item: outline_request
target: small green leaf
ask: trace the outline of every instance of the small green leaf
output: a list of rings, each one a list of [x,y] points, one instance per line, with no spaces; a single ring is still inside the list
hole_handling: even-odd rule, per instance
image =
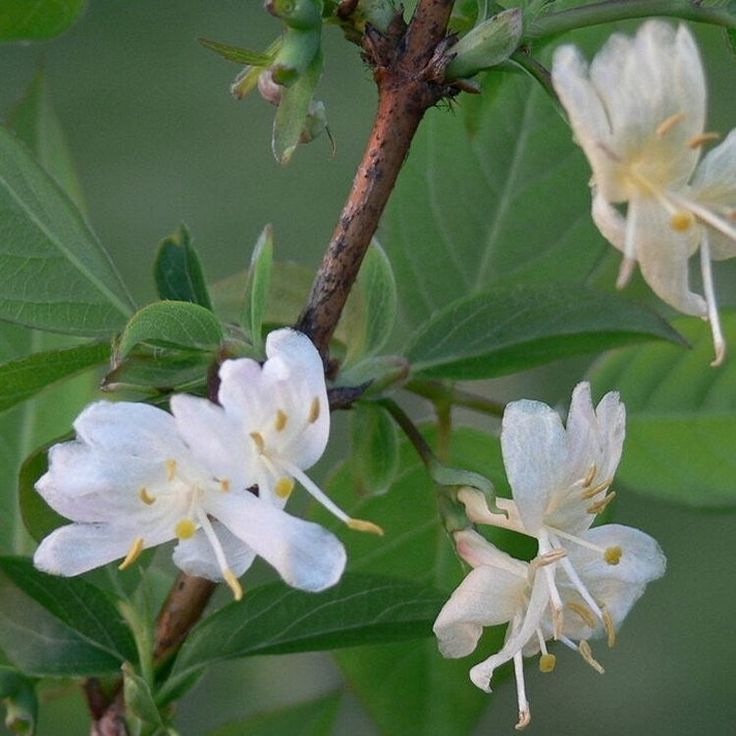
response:
[[[115,364],[118,365],[136,346],[143,345],[178,348],[211,352],[218,350],[224,336],[221,324],[211,311],[197,304],[180,301],[163,301],[151,304],[138,311],[130,320],[121,336],[115,351]]]
[[[212,732],[207,736],[295,736],[331,736],[343,693],[339,691],[309,702],[286,706],[274,711],[255,715],[245,721],[229,724]]]
[[[212,663],[246,656],[331,649],[369,643],[414,639],[431,635],[431,627],[444,598],[434,590],[410,581],[363,574],[345,574],[337,585],[319,594],[308,593],[289,588],[280,582],[251,590],[242,602],[228,604],[199,624],[186,641],[176,662],[173,674],[165,686],[161,696],[165,701],[167,689],[175,689],[179,680]]]
[[[736,446],[736,361],[732,356],[721,368],[708,367],[714,353],[708,324],[696,318],[679,318],[672,323],[693,345],[692,351],[683,352],[673,345],[657,344],[616,352],[597,364],[591,375],[593,385],[598,393],[618,389],[627,409],[626,443],[615,482],[644,494],[686,506],[704,508],[736,508],[736,457],[732,449]],[[736,314],[721,314],[725,336],[730,347],[736,345]]]
[[[81,14],[86,4],[86,0],[35,0],[31,3],[27,0],[4,0],[0,9],[0,41],[18,41],[41,40],[51,38],[60,34],[73,24]]]
[[[36,681],[9,667],[0,666],[0,702],[5,706],[6,712],[5,725],[11,732],[28,736],[35,734],[38,715],[38,702],[35,690]]]
[[[257,354],[263,354],[263,338],[262,331],[267,305],[273,267],[273,230],[271,225],[266,225],[257,242],[252,255],[248,276],[244,312],[241,323],[249,332],[254,349]]]
[[[360,492],[371,494],[382,494],[388,491],[397,473],[399,460],[398,449],[398,437],[395,423],[385,409],[378,405],[367,402],[360,402],[355,405],[350,413],[350,426],[352,453],[351,461],[356,485]]]
[[[108,343],[92,343],[90,344],[33,354],[27,357],[0,364],[0,412],[29,398],[53,383],[76,374],[88,368],[105,363],[110,358],[110,347]]]
[[[12,134],[0,127],[0,282],[0,319],[46,330],[89,336],[108,335],[122,324],[131,311],[131,301],[109,257],[90,230],[79,212],[53,179],[36,163]]]
[[[495,288],[489,292],[459,299],[436,313],[420,328],[407,348],[407,356],[411,362],[413,374],[424,378],[479,379],[505,375],[573,355],[594,353],[628,344],[655,339],[662,339],[683,344],[683,340],[664,320],[651,310],[613,295],[579,287],[572,289],[559,284],[542,287]]]
[[[201,36],[198,40],[201,45],[210,50],[220,55],[226,59],[241,64],[262,67],[270,66],[276,54],[267,52],[263,53],[232,45],[227,44],[202,37]]]
[[[192,244],[189,232],[185,225],[181,225],[176,232],[162,241],[159,247],[154,268],[154,274],[159,297],[164,300],[191,302],[211,310],[212,307],[206,284],[200,259]]]
[[[129,663],[125,663],[122,667],[125,704],[132,714],[146,724],[154,726],[162,729],[166,728],[155,702],[149,686],[143,678],[137,675]]]

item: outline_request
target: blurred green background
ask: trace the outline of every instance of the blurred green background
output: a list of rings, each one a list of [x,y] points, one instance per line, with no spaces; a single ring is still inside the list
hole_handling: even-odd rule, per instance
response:
[[[278,167],[269,151],[273,109],[256,96],[238,103],[227,89],[238,68],[198,46],[197,36],[263,49],[280,28],[258,2],[238,0],[93,0],[81,21],[60,38],[42,44],[0,46],[0,110],[9,110],[21,97],[37,70],[42,67],[78,168],[91,222],[140,304],[155,298],[151,270],[157,242],[184,221],[190,228],[210,279],[218,279],[247,266],[252,247],[265,222],[274,223],[278,257],[316,267],[351,181],[371,123],[376,94],[368,70],[335,29],[326,33],[326,72],[318,96],[325,100],[337,150],[334,159],[325,136],[298,150],[288,168]],[[651,736],[734,733],[736,718],[736,630],[735,517],[675,508],[626,493],[616,502],[615,521],[643,528],[660,542],[670,561],[666,578],[653,584],[627,620],[616,648],[602,656],[607,673],[599,677],[574,655],[563,651],[554,675],[540,675],[532,665],[528,669],[528,689],[534,717],[529,732],[539,735]],[[243,716],[345,687],[335,734],[379,733],[328,655],[257,658],[216,668],[179,706],[180,733],[195,736]],[[710,78],[713,128],[726,131],[736,122],[735,65],[718,30],[699,30]],[[542,397],[551,402],[564,400],[587,366],[582,360],[486,384],[496,398]],[[87,733],[87,715],[74,688],[46,686],[40,733],[44,736]],[[488,698],[490,708],[475,733],[511,732],[515,720],[515,695],[508,681]],[[320,463],[324,475],[340,456],[345,418],[337,418],[331,457]],[[734,266],[726,263],[717,278],[732,287]],[[722,302],[734,304],[733,289],[721,288]],[[396,708],[401,709],[401,691],[397,691]],[[445,108],[430,114],[451,115]]]

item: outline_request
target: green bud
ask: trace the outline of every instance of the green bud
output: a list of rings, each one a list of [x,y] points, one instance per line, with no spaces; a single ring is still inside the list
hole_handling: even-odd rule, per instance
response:
[[[266,0],[265,7],[267,11],[274,16],[280,19],[291,28],[301,30],[309,30],[321,28],[323,4],[322,0]]]
[[[273,79],[276,83],[285,86],[291,86],[310,65],[320,51],[321,43],[321,28],[307,31],[289,29],[283,39],[283,43],[277,55],[271,68]]]
[[[447,67],[446,76],[448,80],[471,77],[481,71],[499,64],[507,59],[516,49],[522,36],[523,24],[522,12],[518,7],[502,12],[479,24],[447,51],[456,56]]]

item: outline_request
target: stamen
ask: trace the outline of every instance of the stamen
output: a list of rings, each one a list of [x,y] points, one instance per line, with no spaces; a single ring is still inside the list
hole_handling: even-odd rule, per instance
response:
[[[587,474],[584,479],[582,484],[584,488],[588,488],[591,484],[597,472],[597,468],[595,463],[592,463],[590,468]]]
[[[706,143],[720,139],[720,134],[716,132],[706,132],[695,136],[689,140],[687,145],[692,149],[698,148],[699,147]]]
[[[606,548],[604,552],[604,558],[605,562],[609,565],[614,566],[618,565],[620,561],[623,554],[623,549],[617,545]]]
[[[604,626],[607,633],[607,643],[609,648],[612,648],[616,642],[616,633],[615,624],[612,617],[607,609],[604,606],[602,609]]]
[[[695,216],[690,212],[685,210],[681,210],[672,215],[670,221],[670,225],[676,232],[686,232],[696,223]]]
[[[540,555],[533,560],[531,565],[537,568],[542,568],[559,561],[560,560],[567,556],[566,550],[562,548],[558,549],[555,549]]]
[[[671,191],[668,191],[668,197],[679,206],[690,211],[703,222],[733,241],[736,241],[736,228],[730,225],[716,214],[706,207],[701,205],[696,201],[690,200]]]
[[[636,243],[635,236],[637,231],[638,223],[636,215],[637,209],[631,202],[628,209],[625,230],[623,259],[620,266],[615,288],[623,289],[629,281],[633,273],[636,262]]]
[[[196,524],[190,519],[182,519],[175,525],[175,535],[180,540],[186,540],[192,538],[196,532]]]
[[[145,487],[142,487],[139,492],[139,497],[143,503],[150,506],[156,501],[156,497],[149,493]]]
[[[521,651],[517,651],[514,655],[513,659],[514,663],[514,671],[517,689],[517,699],[519,716],[515,729],[520,730],[524,728],[529,724],[531,719],[529,705],[526,695],[523,671],[523,656]]]
[[[228,568],[222,571],[223,577],[226,583],[230,588],[233,594],[235,601],[240,601],[243,596],[243,590],[239,581],[231,569]]]
[[[283,476],[277,480],[274,488],[275,494],[282,498],[288,498],[294,489],[295,483],[291,477]]]
[[[231,487],[231,483],[229,479],[221,479],[220,478],[219,483],[223,492],[229,492]]]
[[[370,533],[380,536],[384,536],[384,530],[379,526],[367,520],[355,519],[350,518],[346,523],[348,527],[354,530]]]
[[[283,410],[279,409],[276,415],[275,427],[276,431],[283,431],[287,424],[288,416]]]
[[[548,653],[541,655],[539,662],[539,666],[540,672],[545,673],[550,673],[555,670],[556,663],[556,659],[555,655]]]
[[[124,560],[118,567],[119,570],[124,570],[128,568],[138,559],[144,548],[144,539],[141,537],[137,537],[133,542]]]
[[[660,123],[655,132],[656,136],[661,138],[669,132],[686,117],[685,113],[681,111],[670,116]]]
[[[259,454],[263,455],[265,452],[265,442],[263,436],[258,432],[251,432],[250,435],[256,445]]]
[[[612,479],[609,479],[585,491],[581,494],[583,499],[588,499],[592,498],[597,495],[601,492],[607,490],[610,486]]]
[[[566,605],[579,616],[590,629],[595,629],[597,625],[597,621],[592,610],[585,605],[575,602],[570,602]]]
[[[709,240],[707,230],[704,230],[701,246],[701,269],[709,323],[710,321],[715,353],[715,357],[710,365],[715,368],[723,362],[726,352],[726,344],[721,329],[712,275]]]
[[[568,559],[564,559],[561,563],[563,569],[570,580],[582,598],[596,617],[602,622],[603,618],[601,610],[580,578],[575,569]]]
[[[599,514],[603,512],[611,502],[615,499],[616,495],[617,495],[615,491],[613,491],[602,499],[588,507],[586,511],[591,514]]]
[[[580,640],[578,647],[578,651],[586,662],[596,671],[601,674],[605,673],[603,666],[593,657],[591,648],[587,640]]]
[[[177,463],[175,459],[169,459],[165,462],[167,473],[167,479],[170,483],[176,475]]]
[[[312,401],[308,418],[308,422],[313,425],[318,419],[320,415],[320,402],[318,397],[315,397]]]

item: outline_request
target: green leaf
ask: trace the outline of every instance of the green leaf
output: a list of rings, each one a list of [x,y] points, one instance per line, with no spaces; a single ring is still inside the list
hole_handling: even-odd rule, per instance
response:
[[[306,68],[290,86],[283,88],[282,95],[274,120],[272,143],[273,154],[278,162],[283,165],[287,164],[291,158],[299,142],[305,127],[314,93],[322,73],[323,64],[322,53],[318,52]]]
[[[342,693],[338,691],[316,700],[283,707],[271,712],[258,714],[244,721],[227,725],[210,733],[209,736],[295,736],[331,736],[337,715]]]
[[[0,271],[0,318],[40,329],[89,336],[108,335],[122,324],[130,311],[130,299],[110,259],[86,224],[82,216],[52,178],[37,164],[12,134],[0,127]]]
[[[371,494],[382,494],[388,491],[397,473],[399,460],[398,449],[398,439],[396,425],[386,410],[380,406],[367,402],[358,402],[350,412],[350,427],[352,454],[351,459],[355,483],[360,492]]]
[[[159,247],[154,267],[154,275],[159,297],[164,300],[191,302],[211,310],[212,307],[207,288],[200,259],[192,244],[188,229],[182,224],[176,232],[162,241]]]
[[[136,346],[143,345],[182,348],[212,352],[218,349],[224,337],[221,324],[210,310],[197,304],[181,301],[163,301],[151,304],[138,311],[130,320],[121,336],[115,351],[115,364],[118,365]]]
[[[406,350],[414,375],[426,378],[475,379],[505,375],[568,356],[590,353],[653,339],[662,339],[683,344],[682,338],[655,312],[619,297],[582,288],[571,289],[562,284],[557,285],[499,288],[455,301],[437,312],[418,330]]]
[[[16,41],[39,40],[51,38],[60,34],[73,24],[81,14],[86,4],[86,0],[34,0],[30,2],[26,0],[4,0],[0,9],[0,41]]]
[[[178,681],[213,663],[246,656],[331,649],[369,643],[421,638],[431,635],[431,626],[443,601],[442,596],[432,589],[409,581],[364,574],[345,574],[337,585],[319,594],[308,593],[286,587],[283,583],[275,583],[251,590],[243,601],[226,605],[197,626],[184,644],[175,665],[174,671],[160,696],[165,700],[167,690],[176,688]]]
[[[249,269],[244,312],[241,324],[248,329],[254,349],[258,355],[263,353],[263,340],[262,329],[268,301],[273,265],[273,230],[271,225],[266,225],[257,242],[252,255]]]
[[[463,100],[456,115],[445,109],[429,110],[416,138],[388,208],[384,240],[399,283],[403,324],[408,334],[451,300],[489,290],[492,284],[538,284],[557,282],[577,285],[587,280],[608,247],[597,232],[590,217],[589,168],[566,126],[543,91],[527,78],[509,75],[487,74],[480,105],[469,105],[474,135],[465,134]],[[484,93],[497,84],[493,94]]]
[[[702,508],[736,508],[736,457],[733,452],[736,442],[736,362],[732,357],[720,368],[708,367],[714,353],[708,324],[695,318],[680,318],[672,323],[694,345],[691,351],[683,352],[670,345],[659,344],[617,352],[598,364],[590,375],[597,393],[613,389],[620,391],[627,410],[626,442],[615,482],[638,492],[680,505]],[[724,332],[730,346],[736,345],[736,313],[722,314]]]
[[[123,683],[125,703],[131,714],[146,724],[165,729],[165,726],[148,684],[143,678],[137,675],[129,663],[125,663],[122,668],[123,674]]]
[[[27,399],[53,383],[76,374],[90,367],[105,363],[110,357],[110,347],[108,343],[92,343],[75,347],[36,353],[23,358],[0,364],[0,412]]]
[[[201,36],[198,40],[201,45],[210,50],[220,55],[226,59],[241,64],[259,67],[265,67],[270,65],[275,57],[275,53],[263,53],[227,44],[202,37]]]
[[[359,359],[377,354],[390,338],[395,321],[397,309],[397,287],[390,261],[378,241],[374,239],[366,254],[360,269],[355,287],[350,295],[351,309],[346,313],[348,340],[345,364],[352,365]]]
[[[44,576],[43,582],[30,562],[14,563],[12,558],[0,558],[0,647],[14,664],[25,673],[37,676],[83,676],[118,672],[123,658],[115,650],[124,640],[126,630],[119,631],[119,617],[114,607],[98,590],[78,579],[52,578],[57,585],[48,585],[48,590],[43,590],[52,576]],[[37,601],[36,596],[85,628],[84,634],[77,631]],[[132,639],[124,647],[128,651]]]
[[[11,732],[31,736],[35,733],[38,714],[38,702],[35,690],[36,681],[9,667],[0,666],[0,702],[5,706],[6,712],[5,725]]]

